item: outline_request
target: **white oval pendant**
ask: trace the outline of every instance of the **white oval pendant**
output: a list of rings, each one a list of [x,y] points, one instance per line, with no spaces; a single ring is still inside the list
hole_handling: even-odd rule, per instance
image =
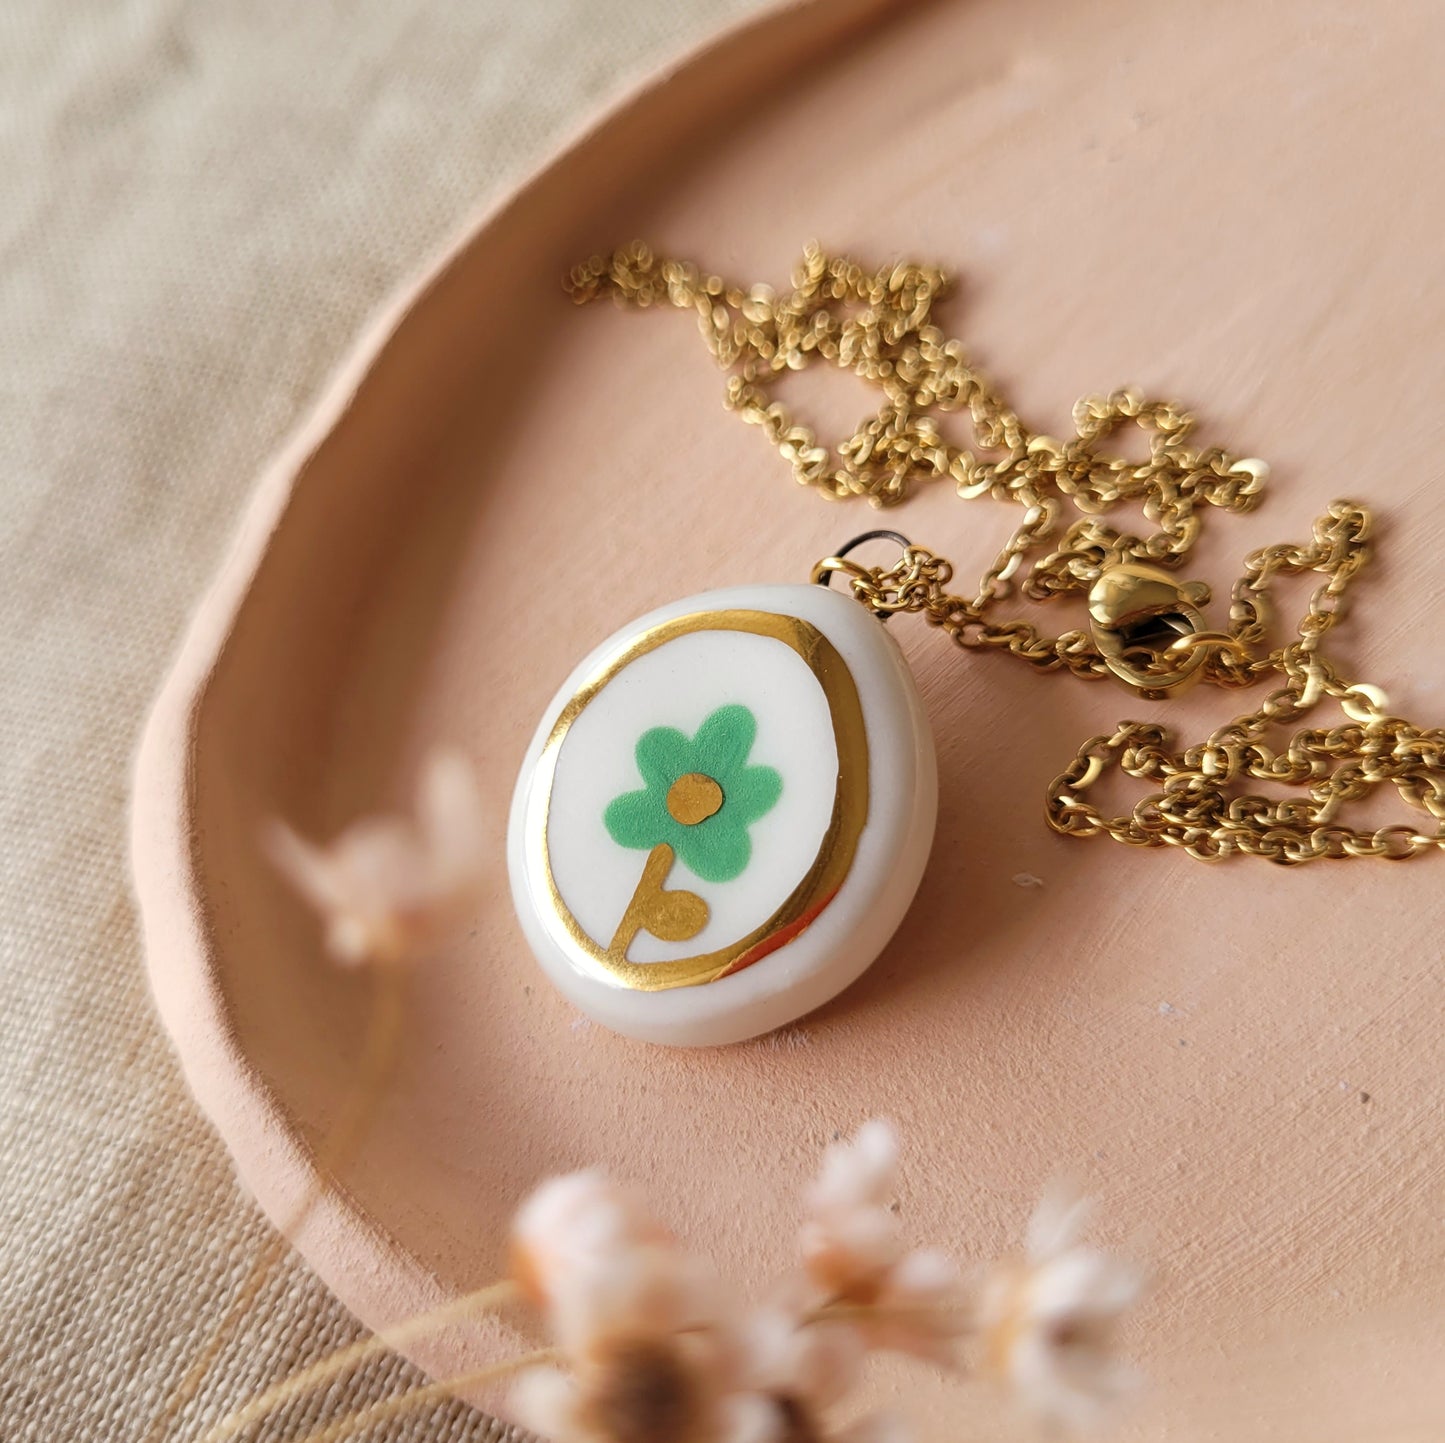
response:
[[[624,1035],[676,1046],[736,1042],[777,1028],[821,1005],[859,977],[889,940],[914,896],[931,846],[938,800],[932,737],[908,667],[883,626],[854,600],[816,585],[774,585],[714,591],[658,609],[610,638],[580,665],[555,697],[527,753],[512,805],[508,852],[514,901],[528,939],[551,980],[585,1014]]]

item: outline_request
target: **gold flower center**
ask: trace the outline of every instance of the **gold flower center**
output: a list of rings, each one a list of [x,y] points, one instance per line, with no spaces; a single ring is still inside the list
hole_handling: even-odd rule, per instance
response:
[[[724,799],[722,788],[716,780],[706,774],[694,772],[678,777],[668,791],[666,802],[668,812],[679,824],[690,826],[698,824],[717,813],[722,807]]]

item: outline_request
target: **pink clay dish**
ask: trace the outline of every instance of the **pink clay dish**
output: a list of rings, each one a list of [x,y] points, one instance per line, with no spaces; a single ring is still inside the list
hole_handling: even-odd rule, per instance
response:
[[[902,1211],[911,1235],[971,1260],[1009,1247],[1046,1179],[1072,1171],[1103,1198],[1104,1235],[1156,1260],[1157,1282],[1127,1342],[1153,1380],[1122,1435],[1184,1443],[1216,1437],[1435,1438],[1445,1411],[1438,1301],[1445,1286],[1445,1055],[1441,1028],[1445,863],[1216,867],[1047,833],[1041,792],[1083,737],[1143,712],[1200,734],[1240,708],[1216,691],[1154,708],[1117,687],[1035,676],[1005,658],[957,653],[918,623],[895,622],[932,716],[942,787],[937,842],[915,906],[877,964],[841,997],[784,1034],[710,1052],[650,1048],[580,1022],[532,962],[506,896],[503,823],[516,769],[544,704],[579,656],[624,622],[670,599],[721,585],[792,580],[875,517],[795,489],[764,439],[721,408],[722,384],[687,315],[572,309],[558,282],[574,259],[639,235],[739,281],[782,283],[810,238],[872,264],[903,257],[947,263],[961,279],[941,315],[1040,430],[1063,433],[1076,396],[1128,383],[1193,404],[1212,438],[1274,466],[1265,505],[1244,519],[1213,516],[1191,571],[1225,595],[1245,551],[1305,535],[1313,514],[1342,493],[1379,508],[1381,553],[1332,652],[1426,725],[1445,719],[1440,406],[1445,393],[1445,172],[1432,160],[1445,137],[1445,10],[1421,4],[985,0],[933,5],[822,1],[780,8],[656,77],[559,154],[378,317],[314,417],[266,473],[156,705],[137,764],[133,843],[153,990],[190,1082],[265,1212],[283,1220],[313,1185],[316,1155],[353,1085],[366,1021],[366,980],[321,959],[317,924],[263,859],[257,831],[275,813],[315,836],[407,798],[419,759],[438,742],[467,748],[496,807],[495,889],[474,930],[409,981],[403,1061],[360,1155],[331,1185],[295,1244],[361,1319],[378,1329],[497,1276],[509,1211],[542,1176],[593,1162],[646,1187],[662,1214],[743,1279],[785,1265],[796,1190],[829,1137],[873,1114],[894,1117],[910,1144]],[[974,574],[1018,519],[1012,510],[938,490],[888,518]],[[879,1399],[900,1390],[927,1443],[996,1436],[989,1397],[902,1364],[876,1372]],[[525,1345],[511,1319],[409,1346],[439,1376]],[[877,403],[852,376],[807,373],[794,392],[831,436]]]

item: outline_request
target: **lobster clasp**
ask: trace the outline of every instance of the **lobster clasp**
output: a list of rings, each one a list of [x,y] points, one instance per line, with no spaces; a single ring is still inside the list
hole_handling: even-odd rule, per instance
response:
[[[1172,695],[1197,681],[1210,652],[1208,646],[1189,646],[1188,639],[1205,634],[1209,628],[1200,608],[1209,602],[1209,588],[1201,582],[1180,582],[1162,569],[1130,561],[1106,567],[1090,590],[1088,604],[1094,640],[1109,671],[1150,700]]]

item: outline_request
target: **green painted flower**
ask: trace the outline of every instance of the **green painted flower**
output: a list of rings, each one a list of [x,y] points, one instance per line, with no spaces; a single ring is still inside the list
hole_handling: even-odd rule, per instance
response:
[[[665,843],[698,878],[714,883],[732,880],[744,871],[752,854],[749,827],[777,804],[783,783],[775,768],[747,764],[758,726],[749,708],[736,704],[721,707],[708,716],[692,739],[674,727],[655,727],[645,732],[636,743],[635,758],[646,787],[617,797],[607,806],[604,822],[613,840],[627,848],[650,850]]]

